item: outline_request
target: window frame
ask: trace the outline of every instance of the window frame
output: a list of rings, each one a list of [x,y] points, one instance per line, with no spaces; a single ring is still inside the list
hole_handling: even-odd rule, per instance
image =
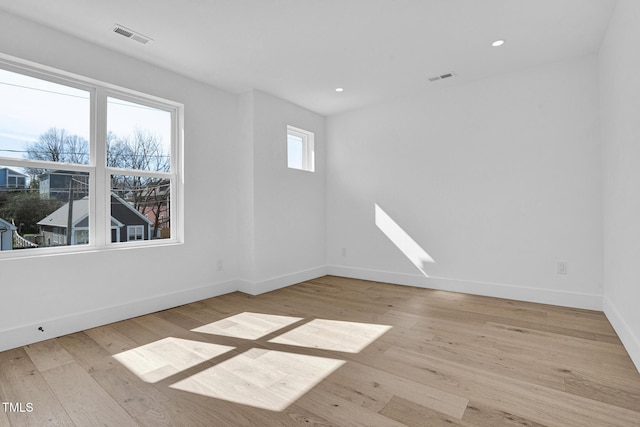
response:
[[[139,169],[119,168],[106,166],[106,160],[107,153],[106,148],[106,139],[104,143],[104,161],[106,177],[105,183],[107,195],[111,194],[111,175],[139,176],[143,177],[168,179],[170,183],[169,194],[169,212],[171,236],[169,239],[151,239],[151,235],[148,240],[143,239],[140,245],[155,244],[150,242],[170,242],[178,240],[178,237],[174,238],[177,229],[173,220],[177,215],[175,203],[173,203],[173,198],[177,191],[178,174],[175,172],[181,169],[179,159],[180,150],[178,144],[174,142],[178,140],[178,124],[180,120],[180,113],[179,109],[174,109],[168,110],[166,102],[159,102],[151,97],[146,96],[142,97],[128,91],[109,89],[104,92],[104,109],[108,108],[106,103],[108,98],[116,98],[121,100],[143,105],[149,107],[169,111],[171,115],[171,132],[172,142],[170,150],[170,172],[151,171]],[[110,221],[105,224],[105,235],[108,234],[109,239],[105,242],[107,246],[116,245],[125,245],[129,247],[133,245],[138,245],[137,241],[111,242],[110,237],[111,224]],[[105,119],[105,139],[107,133]],[[111,215],[110,209],[106,214]]]
[[[127,242],[145,240],[144,237],[144,225],[128,225],[127,228]],[[132,234],[132,230],[133,232],[134,237],[138,235],[137,230],[141,230],[141,239],[131,239]]]
[[[124,248],[164,246],[170,244],[180,244],[184,242],[183,205],[183,139],[184,105],[174,101],[114,85],[0,53],[0,69],[38,79],[75,88],[89,92],[90,103],[89,112],[90,129],[89,142],[89,164],[69,163],[13,158],[0,156],[0,164],[9,167],[27,167],[88,173],[90,198],[89,203],[89,221],[88,244],[66,246],[42,247],[36,249],[4,251],[0,252],[0,259],[10,258],[31,257],[101,250],[108,250]],[[171,172],[157,172],[108,167],[106,150],[107,124],[107,97],[114,97],[170,112],[171,121]],[[168,178],[171,184],[170,189],[171,204],[169,204],[171,238],[125,242],[111,242],[110,178],[112,174]]]
[[[299,170],[309,172],[315,172],[315,161],[314,138],[314,133],[306,130],[289,125],[287,125],[287,165],[288,169]],[[290,135],[301,138],[302,142],[302,154],[301,152],[302,161],[301,168],[291,167],[288,162],[289,150],[288,140]]]

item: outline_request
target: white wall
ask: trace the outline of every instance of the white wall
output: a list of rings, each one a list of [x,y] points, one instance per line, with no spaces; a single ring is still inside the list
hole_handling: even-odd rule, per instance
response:
[[[255,208],[254,195],[255,191],[254,178],[254,92],[250,91],[239,96],[238,121],[238,128],[240,132],[238,156],[236,163],[238,167],[237,173],[238,185],[237,199],[238,203],[238,220],[240,273],[246,283],[252,283],[256,280],[255,273]]]
[[[597,58],[589,56],[456,86],[436,87],[408,96],[327,119],[328,158],[328,271],[334,274],[579,307],[602,308],[602,233]],[[375,225],[374,204],[378,205],[436,261],[424,264],[425,277]],[[558,260],[568,261],[568,275],[556,275]]]
[[[0,52],[62,70],[183,103],[185,107],[185,235],[184,244],[150,248],[88,252],[71,255],[0,260],[0,350],[72,332],[239,289],[255,294],[323,275],[326,270],[326,230],[324,117],[259,91],[237,96],[10,15],[1,15],[0,20]],[[315,132],[316,173],[287,169],[286,128],[288,124]],[[41,324],[46,332],[36,331]]]
[[[120,86],[183,103],[185,107],[185,235],[184,244],[152,248],[117,250],[24,259],[0,260],[0,350],[136,315],[230,291],[237,287],[238,263],[236,189],[237,131],[236,127],[237,97],[230,94],[133,59],[3,13],[0,17],[0,52]],[[223,271],[217,271],[217,259],[223,259]],[[37,332],[38,325],[44,325],[45,333]]]
[[[185,104],[185,244],[0,261],[0,350],[238,289],[255,294],[329,272],[348,276],[588,308],[602,308],[603,257],[605,269],[604,309],[638,365],[640,358],[639,272],[640,241],[638,184],[639,124],[640,61],[634,49],[640,39],[638,3],[621,0],[599,57],[584,57],[448,88],[434,86],[419,93],[328,119],[257,90],[236,96],[7,14],[0,16],[0,52]],[[374,204],[381,206],[435,261],[418,270],[375,225]],[[291,170],[286,167],[286,124],[316,133],[316,173]],[[556,275],[556,261],[569,261],[569,275]],[[604,147],[599,147],[600,112]],[[602,193],[604,197],[604,232],[602,225]]]
[[[243,272],[245,283],[241,289],[250,293],[264,292],[324,274],[326,262],[325,150],[324,117],[296,105],[260,91],[255,90],[241,97],[241,121],[251,126],[251,137],[242,141],[244,155],[251,156],[252,168],[244,168],[244,176],[240,179],[243,184],[240,190],[242,224],[244,248],[243,253],[246,268]],[[287,168],[287,147],[286,140],[287,124],[315,133],[315,173]],[[244,209],[253,209],[249,213]]]
[[[621,338],[636,365],[640,370],[640,166],[640,56],[637,51],[640,44],[640,2],[629,0],[620,0],[612,17],[608,31],[600,51],[600,86],[602,125],[604,196],[604,267],[605,275],[604,304],[605,312]]]

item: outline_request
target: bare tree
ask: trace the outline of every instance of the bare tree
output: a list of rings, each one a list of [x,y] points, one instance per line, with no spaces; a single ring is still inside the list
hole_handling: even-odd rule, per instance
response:
[[[136,129],[130,137],[120,139],[111,133],[107,137],[108,148],[107,159],[108,166],[135,170],[156,171],[166,172],[170,170],[170,158],[169,153],[165,153],[162,143],[161,138],[145,130]],[[161,216],[168,213],[168,206],[170,198],[170,180],[163,178],[155,178],[132,175],[113,175],[112,180],[112,188],[115,193],[132,204],[135,209],[153,220],[153,235],[156,236],[162,224]]]
[[[122,138],[109,131],[107,135],[107,166],[116,168],[160,172],[169,172],[171,163],[169,153],[165,152],[161,138],[147,130],[135,129],[130,136]],[[151,178],[132,174],[128,175],[112,175],[111,190],[131,204],[138,211],[154,221],[153,232],[155,237],[163,224],[161,217],[168,214],[170,195],[170,180],[163,178]],[[89,159],[89,144],[83,137],[70,134],[64,129],[51,128],[39,137],[38,141],[26,146],[26,157],[30,159],[70,163],[87,164]],[[36,182],[37,177],[47,171],[30,167],[28,171],[32,176],[32,182]]]
[[[41,160],[68,163],[87,164],[89,159],[89,145],[87,140],[77,135],[70,134],[64,129],[51,128],[39,137],[38,141],[31,143],[26,146],[26,158],[34,160]],[[34,178],[40,174],[44,173],[44,169],[32,168],[28,168],[28,172]]]

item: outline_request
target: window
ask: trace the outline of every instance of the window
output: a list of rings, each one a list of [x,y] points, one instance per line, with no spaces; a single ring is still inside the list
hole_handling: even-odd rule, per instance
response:
[[[1,257],[47,248],[64,246],[66,251],[90,247],[94,249],[123,244],[153,245],[155,240],[179,241],[176,213],[176,195],[180,193],[179,124],[182,105],[62,73],[46,72],[0,55],[0,218],[16,225],[13,248],[2,248]]]
[[[144,226],[140,225],[135,225],[133,226],[127,226],[127,241],[133,241],[144,240]]]
[[[125,208],[134,207],[133,212],[141,214],[152,230],[150,239],[171,239],[171,189],[174,184],[171,174],[172,164],[172,148],[171,143],[172,115],[167,110],[114,97],[107,97],[107,163],[110,171],[129,170],[128,174],[111,174],[111,194],[118,196],[111,204],[111,215],[125,217],[132,213],[127,213]]]
[[[287,126],[287,145],[288,167],[292,169],[296,169],[313,172],[314,170],[314,133],[290,126]]]

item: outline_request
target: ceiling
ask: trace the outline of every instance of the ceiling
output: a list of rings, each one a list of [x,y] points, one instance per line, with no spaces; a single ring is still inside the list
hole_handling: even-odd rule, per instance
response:
[[[245,92],[253,88],[270,93],[325,115],[335,114],[414,91],[442,85],[449,85],[597,52],[615,4],[615,0],[134,0],[0,0],[0,10],[31,20],[235,93]],[[152,44],[143,45],[114,33],[111,29],[116,22],[155,40]],[[430,83],[428,77],[455,71],[456,78]],[[505,39],[507,43],[498,48],[490,46],[495,39]],[[336,87],[345,88],[341,94],[335,91]]]

